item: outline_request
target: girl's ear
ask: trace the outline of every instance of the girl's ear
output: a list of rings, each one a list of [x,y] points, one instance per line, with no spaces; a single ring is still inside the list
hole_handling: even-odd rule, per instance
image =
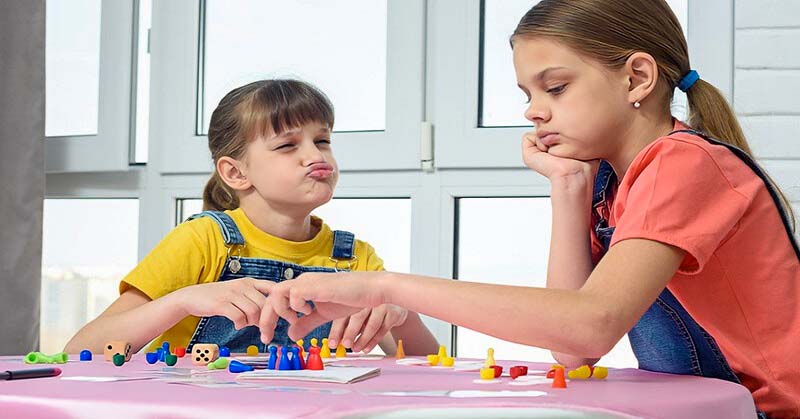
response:
[[[231,188],[235,190],[248,190],[252,185],[240,167],[242,163],[232,157],[226,156],[218,158],[216,165],[216,169],[221,179]]]
[[[651,55],[643,52],[636,52],[627,59],[625,66],[625,71],[628,77],[629,83],[629,89],[628,100],[632,105],[637,102],[644,102],[651,94],[655,90],[659,76],[657,63]]]

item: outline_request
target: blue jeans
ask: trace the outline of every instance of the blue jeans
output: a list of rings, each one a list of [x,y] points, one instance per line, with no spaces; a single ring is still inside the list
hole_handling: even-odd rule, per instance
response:
[[[275,260],[237,257],[236,253],[245,242],[238,228],[230,216],[222,212],[206,211],[188,218],[209,217],[217,222],[229,251],[225,266],[218,281],[225,281],[247,277],[279,283],[286,280],[290,280],[305,272],[334,272],[342,269],[298,265]],[[246,352],[246,348],[251,345],[259,346],[259,352],[267,352],[266,345],[260,341],[260,330],[255,326],[249,326],[235,331],[232,321],[223,316],[202,317],[188,345],[190,350],[195,343],[215,343],[229,348],[231,352]],[[353,258],[354,242],[354,234],[343,231],[334,231],[334,244],[331,258],[346,267]],[[281,318],[278,322],[271,345],[285,346],[293,344],[287,333],[289,323]],[[331,326],[330,322],[315,329],[304,338],[307,343],[312,338],[316,338],[320,341],[329,335]]]

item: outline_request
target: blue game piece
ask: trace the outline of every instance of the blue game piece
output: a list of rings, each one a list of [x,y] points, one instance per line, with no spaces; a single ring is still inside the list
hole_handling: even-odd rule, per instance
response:
[[[166,357],[167,351],[166,351],[162,348],[157,348],[158,360],[158,361],[163,362],[167,361],[166,360]]]
[[[154,364],[159,361],[159,353],[157,352],[150,352],[146,353],[146,361],[150,364]]]
[[[92,355],[91,351],[87,350],[84,350],[80,352],[80,361],[91,361],[92,359]]]
[[[278,370],[292,370],[292,365],[290,357],[289,359],[290,349],[287,347],[283,347],[281,356],[278,367]]]
[[[219,357],[230,357],[230,349],[227,347],[224,346],[219,348]]]
[[[170,343],[166,341],[162,343],[162,348],[168,353],[170,353]]]
[[[291,349],[292,357],[291,364],[292,370],[302,370],[302,365],[300,361],[299,348],[297,347],[292,347]]]
[[[277,347],[273,345],[268,346],[268,350],[270,353],[268,360],[268,362],[267,369],[274,370],[276,369],[277,357]]]
[[[231,360],[229,364],[229,372],[234,373],[239,373],[249,371],[253,371],[254,367],[247,365],[235,360]]]

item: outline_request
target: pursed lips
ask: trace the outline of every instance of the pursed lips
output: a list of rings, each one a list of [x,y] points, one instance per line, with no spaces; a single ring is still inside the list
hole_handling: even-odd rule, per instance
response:
[[[329,178],[333,173],[333,166],[327,163],[313,163],[308,169],[307,176],[317,180]]]

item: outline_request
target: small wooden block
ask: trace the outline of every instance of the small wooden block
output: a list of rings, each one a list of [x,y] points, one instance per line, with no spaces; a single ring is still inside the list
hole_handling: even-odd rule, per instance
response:
[[[115,354],[119,354],[125,357],[125,362],[129,361],[132,355],[132,352],[130,343],[123,341],[111,341],[106,344],[104,348],[104,356],[106,361],[113,362],[113,357]]]
[[[219,358],[219,349],[218,345],[214,344],[196,344],[192,347],[191,356],[193,365],[207,365],[212,362]]]

